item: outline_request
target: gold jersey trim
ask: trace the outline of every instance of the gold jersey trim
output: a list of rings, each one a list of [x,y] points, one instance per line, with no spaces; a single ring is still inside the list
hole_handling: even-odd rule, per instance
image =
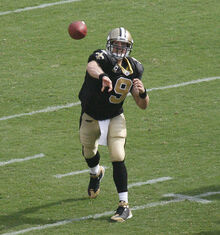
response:
[[[127,67],[125,68],[121,65],[119,65],[119,66],[124,74],[127,76],[131,75],[132,73],[133,75],[133,70],[131,65],[128,59],[127,58],[123,58],[125,59],[127,63]]]

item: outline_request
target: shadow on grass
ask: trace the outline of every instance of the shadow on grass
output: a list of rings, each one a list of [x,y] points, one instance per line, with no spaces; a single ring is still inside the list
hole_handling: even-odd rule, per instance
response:
[[[204,195],[199,198],[206,199],[212,201],[216,200],[220,200],[220,185],[212,185],[210,186],[202,187],[195,189],[187,191],[178,192],[174,192],[177,194],[189,196],[195,196]],[[204,231],[197,233],[193,233],[193,235],[220,235],[220,229],[219,231],[215,230],[217,231]],[[167,200],[167,197],[165,197],[160,200]],[[209,195],[207,193],[214,193]],[[217,223],[219,223],[218,221]],[[206,194],[208,195],[205,195]]]
[[[215,200],[220,200],[220,185],[213,185],[209,186],[203,187],[196,189],[184,192],[179,193],[182,194],[184,194],[192,196],[197,195],[204,194],[210,192],[219,192],[219,194],[209,195],[211,196],[205,196],[204,198],[212,200],[212,199]]]
[[[218,231],[204,231],[199,233],[195,233],[192,235],[219,235],[220,234],[220,230]]]
[[[60,205],[67,203],[78,203],[79,201],[90,200],[88,197],[84,197],[84,198],[67,199],[42,205],[43,206],[30,207],[20,211],[6,215],[0,215],[0,222],[1,226],[0,231],[14,228],[14,227],[27,224],[34,225],[42,225],[50,223],[54,223],[58,221],[58,220],[45,219],[37,218],[32,218],[28,217],[29,213],[32,217],[33,216],[32,213],[42,209],[47,209],[47,208],[55,206]]]

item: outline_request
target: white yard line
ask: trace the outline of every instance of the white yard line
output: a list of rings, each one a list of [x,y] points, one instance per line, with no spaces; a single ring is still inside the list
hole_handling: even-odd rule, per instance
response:
[[[13,235],[22,234],[33,231],[37,230],[41,230],[49,228],[56,227],[72,223],[90,219],[97,219],[101,217],[112,215],[115,212],[111,211],[105,211],[107,212],[96,214],[90,215],[82,217],[70,219],[59,221],[56,222],[51,224],[47,224],[40,226],[31,227],[26,229],[21,230],[7,233],[1,234],[4,235]],[[202,194],[193,196],[181,195],[181,197],[177,196],[178,194],[170,194],[162,195],[166,197],[169,196],[174,196],[178,197],[176,199],[165,201],[154,202],[138,206],[133,206],[135,207],[131,208],[132,211],[139,210],[156,207],[159,206],[164,206],[172,203],[183,202],[184,200],[188,200],[188,197],[193,198],[191,197],[198,198],[202,196],[202,195],[205,196],[211,195],[220,194],[220,192],[209,192]],[[197,201],[195,202],[202,203],[201,201]]]
[[[85,173],[89,172],[89,169],[85,169],[85,170],[76,171],[63,174],[57,174],[53,176],[56,178],[62,178],[68,176],[76,175]],[[108,169],[108,167],[102,166],[106,169]]]
[[[64,174],[57,174],[53,176],[56,178],[62,178],[68,176],[76,175],[89,172],[89,169],[84,169],[86,170],[76,171]]]
[[[219,192],[209,192],[198,195],[198,197],[205,197],[215,195],[220,194],[220,190]]]
[[[179,199],[185,200],[192,201],[204,204],[211,203],[212,201],[204,199],[201,199],[201,197],[206,197],[214,195],[220,194],[220,191],[216,192],[209,192],[193,196],[178,194],[171,193],[162,195],[165,197],[173,197]]]
[[[79,105],[80,103],[81,102],[78,102],[74,103],[70,103],[65,105],[57,106],[53,106],[45,108],[45,109],[34,111],[28,113],[14,114],[16,115],[7,116],[0,118],[0,121],[6,120],[19,117],[25,116],[29,116],[40,113],[46,113],[56,111],[60,109],[68,108]]]
[[[40,113],[44,113],[51,112],[66,108],[70,108],[74,106],[80,105],[80,102],[75,102],[77,103],[70,103],[65,105],[53,106],[45,108],[45,109],[34,111],[27,113],[22,113],[8,116],[4,116],[0,118],[0,121],[2,121],[19,117],[25,116],[29,116],[34,115]],[[182,83],[172,85],[161,87],[147,89],[147,91],[161,90],[173,88],[195,84],[203,82],[207,82],[215,80],[220,79],[220,77],[212,77],[210,78],[205,78]]]
[[[179,194],[175,194],[171,193],[172,194],[165,194],[164,197],[173,197],[179,199],[185,200],[192,201],[204,204],[208,203],[212,202],[211,201],[199,198],[199,195],[195,196],[191,196]]]
[[[18,9],[12,11],[0,12],[0,16],[3,15],[7,15],[13,13],[18,13],[26,11],[35,10],[35,9],[44,8],[52,6],[64,4],[74,2],[79,1],[81,0],[64,0],[66,1],[62,1],[51,3],[42,4],[37,6],[29,7]]]
[[[152,88],[148,89],[148,91],[158,90],[162,90],[172,88],[180,87],[190,85],[199,83],[203,82],[207,82],[215,80],[220,79],[220,77],[209,77],[211,78],[206,78],[194,80],[190,81],[177,84],[165,86],[164,87]]]
[[[10,164],[17,162],[21,162],[35,159],[44,157],[46,156],[42,153],[38,154],[37,154],[33,156],[25,157],[27,158],[16,159],[12,159],[8,161],[6,161],[0,162],[0,166],[2,166]]]
[[[149,180],[145,182],[141,182],[133,183],[128,185],[128,188],[131,188],[137,186],[147,185],[154,184],[159,182],[163,182],[169,180],[173,179],[171,178],[173,177],[162,177],[160,178]]]

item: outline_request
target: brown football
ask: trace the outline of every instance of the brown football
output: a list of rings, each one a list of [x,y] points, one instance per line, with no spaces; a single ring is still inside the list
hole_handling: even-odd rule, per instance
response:
[[[70,22],[68,29],[69,34],[71,38],[78,40],[84,38],[86,36],[87,32],[87,27],[84,21],[76,21],[71,23]]]

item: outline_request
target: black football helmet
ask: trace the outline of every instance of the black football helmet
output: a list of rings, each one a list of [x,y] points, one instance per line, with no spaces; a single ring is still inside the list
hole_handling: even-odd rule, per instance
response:
[[[110,31],[107,38],[106,50],[107,52],[118,60],[120,60],[124,58],[125,57],[129,56],[130,53],[132,49],[133,44],[133,40],[131,35],[129,31],[122,27],[118,28],[116,28]],[[123,44],[119,46],[117,42],[121,42]]]

